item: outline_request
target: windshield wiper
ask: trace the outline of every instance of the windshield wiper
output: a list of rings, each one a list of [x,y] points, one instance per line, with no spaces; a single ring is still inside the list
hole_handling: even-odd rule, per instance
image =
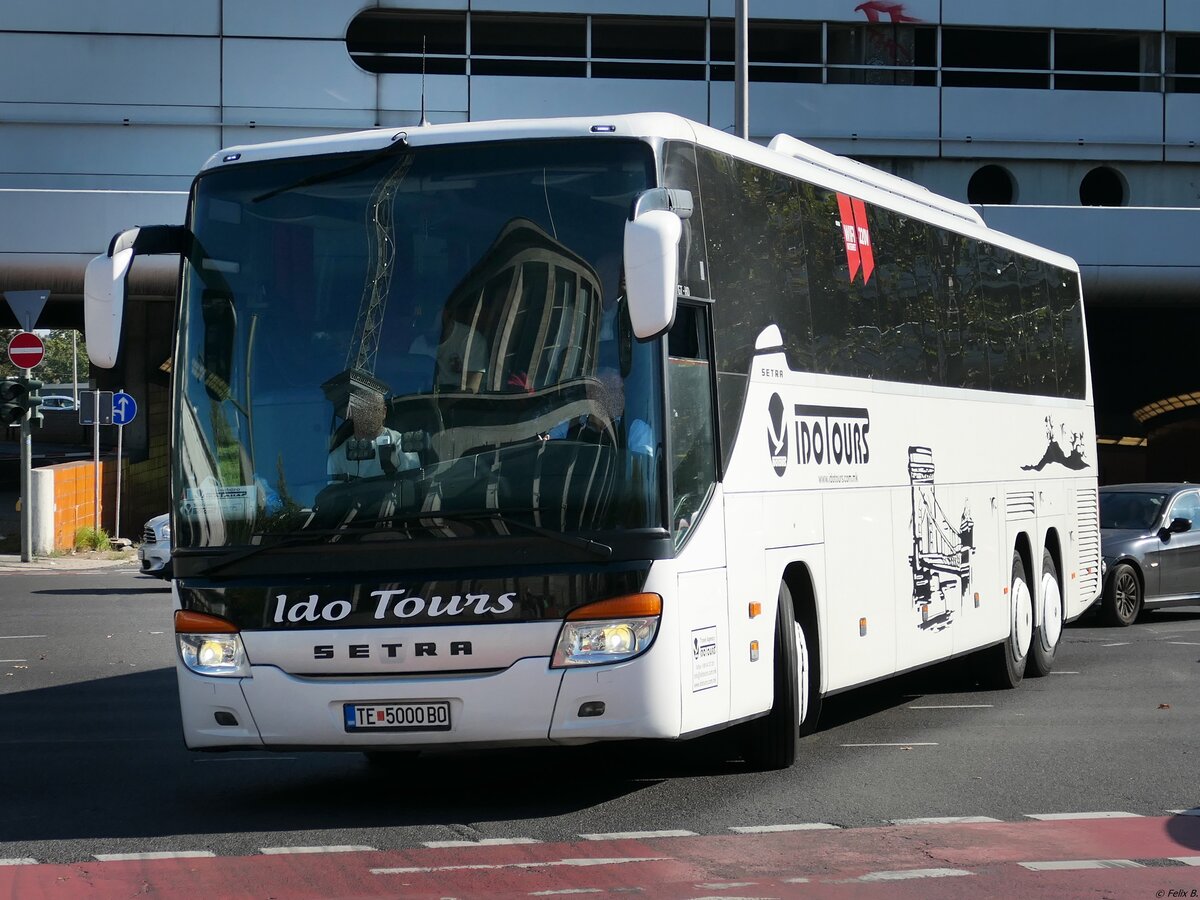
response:
[[[380,160],[402,151],[410,149],[406,132],[401,131],[394,135],[389,144],[368,154],[355,162],[327,172],[307,176],[285,186],[277,188],[251,198],[251,203],[259,203],[293,190],[323,183],[367,169]]]
[[[383,524],[406,525],[425,520],[442,520],[468,522],[479,521],[492,521],[508,527],[515,527],[567,546],[582,550],[602,559],[610,558],[614,549],[609,545],[576,535],[568,534],[506,516],[502,510],[480,509],[448,512],[440,510],[353,520],[340,527],[306,530],[283,536],[276,540],[251,546],[221,558],[196,573],[202,577],[211,575],[239,562],[268,551],[287,547],[323,543],[325,539],[346,536],[360,537],[391,534],[395,529],[373,527]],[[538,512],[534,508],[507,511],[510,512]],[[253,536],[263,538],[271,533],[261,533]],[[403,540],[408,540],[409,536],[404,532]]]

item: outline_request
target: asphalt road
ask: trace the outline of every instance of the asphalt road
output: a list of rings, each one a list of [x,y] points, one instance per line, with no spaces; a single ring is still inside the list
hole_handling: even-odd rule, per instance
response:
[[[380,770],[354,754],[192,754],[182,746],[172,663],[170,596],[164,583],[124,568],[91,572],[3,574],[0,584],[0,858],[70,863],[109,853],[211,849],[220,856],[256,854],[264,847],[366,845],[384,850],[410,848],[432,841],[527,838],[570,842],[585,834],[672,830],[727,836],[732,828],[816,822],[854,828],[922,817],[981,816],[1016,822],[1029,815],[1117,810],[1151,817],[1200,806],[1200,702],[1200,608],[1157,613],[1129,629],[1108,629],[1086,620],[1067,628],[1055,675],[1026,681],[1015,691],[961,691],[961,669],[951,664],[827,700],[822,730],[802,742],[800,763],[784,773],[751,773],[736,756],[736,745],[721,735],[684,743],[425,755],[407,766]]]

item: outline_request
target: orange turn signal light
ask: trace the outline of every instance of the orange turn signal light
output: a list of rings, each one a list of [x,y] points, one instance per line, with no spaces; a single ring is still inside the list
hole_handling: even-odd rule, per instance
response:
[[[213,633],[228,634],[239,633],[239,628],[231,622],[221,617],[189,610],[176,610],[174,618],[174,625],[176,634],[208,634]]]
[[[655,593],[638,593],[615,597],[587,604],[571,611],[566,615],[566,620],[590,620],[644,618],[660,616],[662,609],[662,597]]]
[[[762,614],[762,606],[761,602],[755,601],[749,602],[749,618],[755,618]]]

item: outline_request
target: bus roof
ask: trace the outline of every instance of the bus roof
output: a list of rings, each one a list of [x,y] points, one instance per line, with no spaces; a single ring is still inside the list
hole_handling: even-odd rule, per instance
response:
[[[1040,259],[1077,273],[1079,267],[1071,258],[988,227],[975,208],[937,194],[917,184],[849,158],[833,154],[785,134],[777,135],[767,148],[672,113],[652,112],[581,117],[496,120],[435,125],[392,127],[224,148],[209,158],[202,168],[201,173],[231,164],[308,156],[379,150],[401,139],[413,147],[512,140],[580,137],[686,140],[803,179],[826,189],[848,193],[873,204]]]

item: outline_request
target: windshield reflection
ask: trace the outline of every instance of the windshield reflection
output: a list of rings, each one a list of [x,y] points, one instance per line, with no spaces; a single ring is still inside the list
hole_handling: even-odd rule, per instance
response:
[[[344,158],[293,160],[218,171],[200,180],[192,213],[197,245],[187,267],[178,362],[175,473],[178,547],[255,543],[261,533],[316,533],[336,529],[387,529],[413,539],[476,533],[586,532],[662,526],[657,472],[662,440],[659,349],[633,341],[619,294],[620,249],[625,215],[634,196],[653,181],[650,149],[636,142],[558,141],[417,149],[358,168]]]

